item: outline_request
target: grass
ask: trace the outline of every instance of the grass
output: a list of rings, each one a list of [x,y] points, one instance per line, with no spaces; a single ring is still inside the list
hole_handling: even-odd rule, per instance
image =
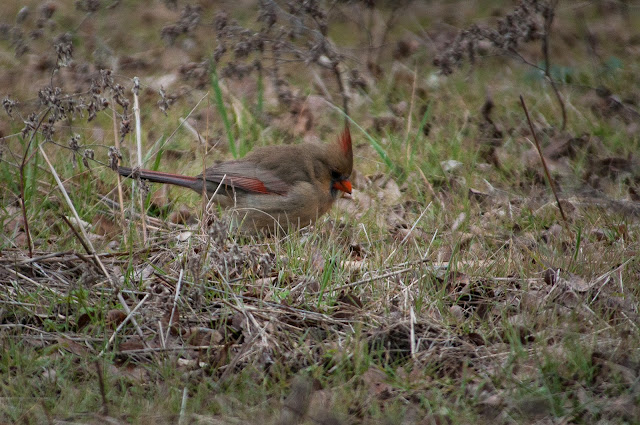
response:
[[[420,3],[391,31],[382,58],[386,76],[353,94],[351,117],[356,167],[354,199],[341,201],[313,227],[276,238],[252,239],[229,232],[221,210],[203,218],[199,195],[172,188],[162,208],[150,207],[151,191],[146,197],[148,240],[144,244],[129,185],[124,185],[127,220],[121,224],[119,210],[101,198],[117,199],[113,171],[93,162],[88,170],[65,149],[70,134],[81,134],[83,149],[90,147],[104,164],[113,139],[110,110],[99,113],[95,122],[77,116],[57,127],[54,142],[44,146],[81,219],[89,222],[88,235],[114,283],[110,283],[60,216],[73,216],[41,155],[34,155],[25,167],[25,205],[36,259],[29,259],[19,202],[18,167],[27,144],[19,136],[4,138],[0,177],[0,423],[98,422],[165,423],[598,423],[639,423],[640,333],[638,329],[638,210],[627,194],[638,185],[638,118],[611,107],[582,85],[609,87],[632,110],[637,110],[637,45],[630,34],[640,17],[634,8],[618,35],[603,31],[621,18],[614,13],[600,15],[583,5],[587,25],[601,35],[600,56],[620,58],[607,73],[591,64],[580,41],[580,24],[566,7],[559,9],[552,47],[554,68],[568,84],[561,86],[569,114],[567,133],[558,133],[559,110],[552,92],[532,69],[506,57],[489,57],[448,77],[436,76],[429,48],[399,60],[417,75],[393,74],[392,52],[397,40],[418,37],[420,27],[442,37],[436,18],[461,26],[492,20],[483,4],[457,3],[457,7],[437,4],[428,14]],[[151,83],[162,75],[179,73],[159,60],[151,66],[116,74],[128,97],[134,74],[142,79],[143,149],[149,169],[201,173],[204,150],[188,132],[179,131],[163,146],[184,116],[210,144],[204,163],[241,156],[252,146],[295,142],[303,138],[333,140],[342,127],[342,117],[331,108],[311,110],[312,128],[300,130],[298,116],[276,101],[268,74],[241,82],[214,77],[200,90],[187,78],[166,89],[168,94],[180,92],[166,117],[156,109]],[[157,16],[136,2],[91,17],[61,4],[55,15],[60,29],[78,28],[76,63],[94,66],[89,47],[92,37],[105,37],[104,19],[110,16],[137,37],[118,35],[116,55],[170,50],[160,43],[159,32],[167,17],[180,17],[159,3]],[[562,197],[572,205],[567,224],[561,220],[531,143],[527,123],[517,101],[522,92],[545,149],[586,133],[589,145],[548,160]],[[3,69],[1,94],[24,100],[20,114],[34,107],[35,87],[51,76],[17,57],[15,69]],[[205,25],[170,49],[194,63],[211,55],[211,31]],[[337,45],[355,45],[367,35],[339,9],[330,17],[338,22],[331,34]],[[144,341],[133,323],[125,324],[103,356],[99,355],[117,326],[112,319],[148,297],[135,317]],[[497,142],[486,135],[481,109],[489,92],[495,105],[491,117],[504,135]],[[293,64],[285,70],[301,93],[323,93]],[[73,92],[82,72],[76,68],[55,74],[53,81]],[[33,40],[31,61],[51,54],[45,39]],[[24,123],[16,117],[1,122],[4,136],[18,133]],[[170,214],[186,206],[192,216],[184,223],[170,223]],[[0,5],[0,21],[13,22],[16,5]],[[375,128],[374,118],[391,115],[399,124]],[[123,143],[124,162],[136,148],[130,134]],[[402,100],[411,106],[411,116],[391,112]],[[615,170],[599,169],[599,161],[615,158],[619,164]],[[247,20],[246,10],[227,4],[229,14]],[[337,100],[332,75],[318,73]],[[9,55],[13,46],[2,40],[0,49]],[[174,302],[178,313],[168,326]],[[96,218],[107,219],[101,231]],[[240,91],[255,82],[255,90]],[[295,419],[296,409],[307,413]]]

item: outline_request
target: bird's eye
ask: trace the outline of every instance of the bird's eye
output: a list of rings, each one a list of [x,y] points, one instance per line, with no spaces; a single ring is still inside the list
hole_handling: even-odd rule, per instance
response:
[[[340,180],[341,178],[341,174],[339,172],[332,170],[331,172],[331,176],[332,180]]]

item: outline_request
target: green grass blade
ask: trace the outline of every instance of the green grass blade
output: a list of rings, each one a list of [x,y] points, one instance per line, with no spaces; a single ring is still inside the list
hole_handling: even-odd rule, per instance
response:
[[[219,81],[215,67],[213,67],[211,74],[211,80],[212,86],[214,93],[214,97],[215,103],[222,119],[227,135],[230,150],[234,158],[237,158],[238,156],[236,145],[227,111],[223,100],[223,96]]]
[[[379,144],[377,140],[372,136],[363,128],[352,119],[348,116],[343,114],[349,121],[365,135],[369,142],[376,151],[387,167],[395,173],[399,173],[399,169],[391,159],[383,147]]]
[[[413,141],[413,142],[414,147],[420,134],[422,134],[427,121],[430,115],[432,106],[432,102],[430,100],[429,102],[421,120],[417,131]]]

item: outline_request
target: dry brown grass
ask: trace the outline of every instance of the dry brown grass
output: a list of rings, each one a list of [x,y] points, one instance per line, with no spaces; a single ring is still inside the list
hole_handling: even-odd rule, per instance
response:
[[[0,421],[31,423],[420,423],[638,423],[640,399],[638,163],[640,14],[624,2],[558,5],[550,41],[550,76],[557,83],[567,110],[567,129],[559,131],[560,109],[540,70],[496,53],[480,42],[475,64],[445,78],[431,64],[460,29],[475,23],[493,28],[510,5],[461,2],[407,5],[402,14],[384,4],[371,8],[360,2],[335,3],[315,26],[306,21],[303,37],[274,52],[288,56],[327,24],[332,60],[315,57],[304,66],[284,59],[276,68],[262,52],[243,50],[240,57],[221,56],[226,67],[238,59],[266,62],[238,80],[227,74],[212,84],[209,64],[215,23],[223,10],[242,25],[229,32],[227,43],[254,37],[242,28],[257,28],[248,2],[207,5],[183,13],[165,3],[124,2],[89,13],[63,2],[30,3],[23,21],[16,25],[19,4],[0,5],[1,94],[10,117],[0,122],[0,400]],[[280,237],[251,239],[235,234],[217,210],[205,214],[197,196],[175,189],[141,188],[145,213],[132,186],[118,183],[110,166],[120,151],[123,163],[137,163],[132,77],[140,76],[141,146],[145,166],[195,174],[213,161],[232,157],[231,140],[240,156],[257,145],[329,138],[344,120],[336,105],[348,94],[355,143],[354,196],[340,201],[315,227]],[[561,219],[517,98],[523,93],[567,219]],[[541,45],[522,44],[517,51],[543,70]],[[66,32],[70,32],[73,61],[63,68],[70,47]],[[111,74],[99,73],[101,67],[116,68]]]

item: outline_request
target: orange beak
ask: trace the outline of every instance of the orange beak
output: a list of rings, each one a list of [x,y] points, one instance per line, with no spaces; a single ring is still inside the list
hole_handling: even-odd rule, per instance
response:
[[[352,192],[352,185],[350,181],[348,180],[342,180],[334,182],[333,187],[334,189],[339,190],[343,192],[351,194]]]

